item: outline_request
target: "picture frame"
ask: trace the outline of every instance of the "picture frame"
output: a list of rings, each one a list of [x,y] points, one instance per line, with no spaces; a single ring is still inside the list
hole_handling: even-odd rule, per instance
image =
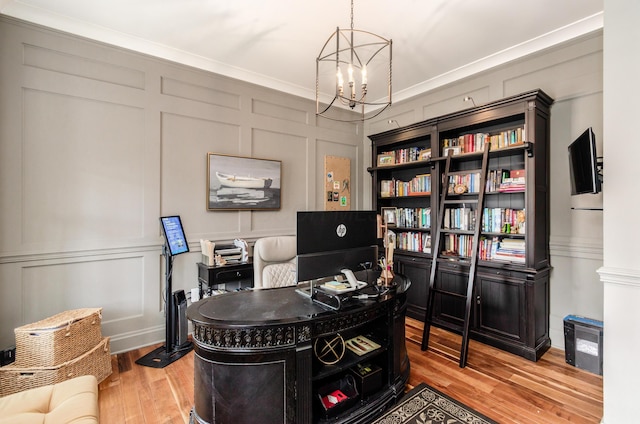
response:
[[[396,214],[397,208],[393,207],[382,207],[381,212],[383,223],[387,225],[388,226],[395,226],[397,223],[396,218]]]
[[[395,152],[388,152],[386,153],[378,154],[377,159],[377,166],[390,166],[395,164]]]
[[[449,152],[451,152],[451,155],[454,156],[462,154],[462,147],[460,146],[450,146],[452,147],[447,147],[443,148],[443,155],[444,157],[448,156]]]
[[[279,210],[281,206],[281,169],[282,165],[280,160],[265,159],[213,153],[209,152],[207,156],[207,185],[206,198],[207,210]]]

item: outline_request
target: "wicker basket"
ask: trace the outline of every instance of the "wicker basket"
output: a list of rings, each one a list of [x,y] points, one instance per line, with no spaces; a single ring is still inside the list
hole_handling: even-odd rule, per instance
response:
[[[35,367],[31,368],[19,367],[13,364],[0,368],[0,397],[29,389],[57,383],[83,375],[94,375],[100,383],[112,373],[109,337],[106,337],[92,349],[79,357],[56,367]]]
[[[95,347],[102,340],[101,325],[101,314],[102,308],[86,308],[66,311],[34,323],[19,327],[14,330],[16,342],[16,360],[13,365],[20,367],[50,367],[63,364],[76,358]]]

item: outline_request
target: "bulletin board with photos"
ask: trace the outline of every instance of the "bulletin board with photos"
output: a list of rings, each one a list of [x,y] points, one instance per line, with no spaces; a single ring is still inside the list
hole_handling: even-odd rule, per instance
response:
[[[325,193],[324,209],[328,211],[347,210],[351,210],[351,203],[350,199],[351,189],[350,159],[341,157],[329,156],[325,156]]]

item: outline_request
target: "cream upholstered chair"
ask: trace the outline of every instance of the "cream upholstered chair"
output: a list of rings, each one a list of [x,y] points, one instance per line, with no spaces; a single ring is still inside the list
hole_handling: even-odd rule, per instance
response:
[[[295,236],[272,236],[258,239],[255,243],[253,249],[254,284],[254,288],[258,289],[289,286],[296,285],[296,262],[297,248]]]

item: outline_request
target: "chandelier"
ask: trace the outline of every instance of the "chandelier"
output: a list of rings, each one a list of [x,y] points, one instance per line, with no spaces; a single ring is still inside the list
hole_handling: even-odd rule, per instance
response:
[[[316,115],[337,121],[350,122],[362,121],[375,117],[391,105],[392,78],[392,41],[367,31],[354,29],[353,0],[351,0],[351,29],[337,29],[325,43],[316,61]],[[326,107],[320,103],[321,93],[333,93],[333,99],[327,98]],[[343,111],[346,107],[359,112],[358,118],[352,118]],[[365,112],[374,111],[376,112],[365,118]],[[370,80],[375,80],[376,84],[371,84]]]

